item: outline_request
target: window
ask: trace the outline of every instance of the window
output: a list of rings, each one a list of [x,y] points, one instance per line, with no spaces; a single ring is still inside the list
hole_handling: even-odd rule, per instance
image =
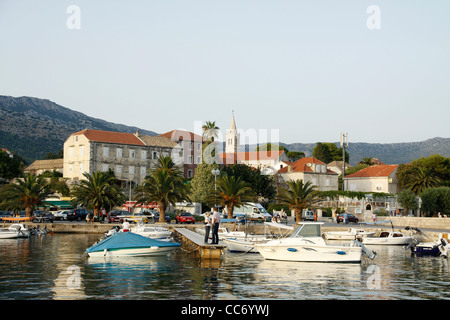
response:
[[[192,178],[193,177],[193,173],[192,170],[188,169],[190,170],[187,170],[187,178]]]
[[[147,157],[147,151],[145,150],[141,150],[141,159],[145,160]]]
[[[146,166],[141,166],[140,169],[140,173],[141,175],[145,175],[146,173]]]
[[[117,158],[121,158],[122,156],[122,152],[123,152],[122,148],[117,148],[116,151],[116,156]]]
[[[134,149],[130,149],[129,153],[129,157],[131,158],[135,158],[135,150]]]
[[[188,142],[188,150],[193,150],[193,142]]]
[[[135,167],[133,166],[129,166],[129,173],[130,175],[134,175],[135,171]]]
[[[74,156],[74,147],[69,147],[69,156],[72,157]]]
[[[71,163],[69,166],[69,172],[73,172],[73,166]]]
[[[123,173],[122,172],[122,165],[116,165],[116,171],[115,172],[119,174]]]
[[[154,151],[152,153],[152,159],[157,159],[158,155],[158,152]]]
[[[105,157],[109,157],[109,147],[103,147],[103,156]]]
[[[197,156],[197,160],[196,164],[201,164],[201,156]]]
[[[192,164],[193,162],[193,157],[194,156],[190,155],[188,157],[188,164]]]
[[[107,164],[103,164],[102,166],[102,170],[103,172],[107,172],[109,169],[109,165]]]
[[[80,163],[79,165],[79,169],[80,173],[83,173],[84,172],[84,168],[83,163]]]
[[[84,146],[80,146],[79,149],[79,155],[80,157],[84,157],[84,148],[85,150]]]

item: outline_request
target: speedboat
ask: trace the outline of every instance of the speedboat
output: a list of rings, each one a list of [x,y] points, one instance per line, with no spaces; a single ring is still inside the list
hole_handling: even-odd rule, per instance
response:
[[[363,229],[357,228],[350,228],[349,230],[345,231],[333,231],[325,232],[323,237],[327,240],[354,240],[354,239],[358,240],[364,237],[373,237],[376,233],[371,231],[370,232]]]
[[[441,233],[439,241],[435,241],[428,236],[428,235],[417,228],[411,227],[405,227],[406,230],[411,230],[415,232],[412,243],[408,245],[413,255],[424,256],[441,256],[448,257],[448,252],[450,246],[446,237]],[[424,239],[427,238],[427,241]]]
[[[175,242],[160,241],[155,239],[151,239],[131,232],[117,232],[87,249],[85,253],[90,257],[103,257],[126,256],[147,256],[166,255],[178,248],[182,244]]]
[[[16,223],[12,224],[7,228],[0,229],[0,239],[4,239],[23,238],[27,238],[31,235],[30,234],[29,228],[25,225],[21,223]]]
[[[361,242],[354,240],[347,245],[328,245],[321,236],[321,222],[300,222],[299,225],[290,237],[273,240],[259,244],[254,244],[259,252],[265,259],[274,260],[305,262],[341,262],[360,263],[364,254],[371,259],[375,259],[376,253],[364,246]]]
[[[413,237],[404,235],[402,232],[398,231],[382,231],[378,236],[370,237],[366,237],[362,238],[362,243],[366,245],[407,245],[413,242]]]
[[[256,244],[260,244],[268,241],[275,238],[279,238],[286,237],[286,234],[284,232],[290,233],[294,229],[290,226],[284,225],[279,223],[269,222],[265,222],[265,235],[248,235],[244,237],[229,237],[222,240],[226,245],[227,249],[231,252],[259,253],[255,246]],[[271,227],[277,228],[279,231],[279,235],[277,236],[271,231]]]
[[[155,239],[162,241],[169,241],[171,240],[172,232],[168,229],[163,227],[159,227],[152,225],[139,222],[140,223],[137,223],[135,227],[132,227],[130,231],[133,233],[141,235],[148,238]]]

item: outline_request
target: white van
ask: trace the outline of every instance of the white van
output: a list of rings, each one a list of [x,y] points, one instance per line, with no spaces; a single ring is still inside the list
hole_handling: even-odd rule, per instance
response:
[[[235,207],[233,213],[233,215],[243,215],[247,218],[252,219],[259,219],[270,220],[272,216],[271,216],[261,204],[257,203],[246,203],[248,204],[239,207]]]
[[[314,221],[314,212],[311,210],[305,210],[307,211],[303,211],[302,219],[305,221]]]

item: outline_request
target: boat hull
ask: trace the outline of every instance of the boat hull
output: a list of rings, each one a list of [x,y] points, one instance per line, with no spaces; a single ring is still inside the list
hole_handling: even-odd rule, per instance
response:
[[[136,256],[158,256],[167,255],[178,248],[172,246],[168,247],[151,247],[128,248],[112,249],[106,249],[108,250],[89,252],[88,255],[90,257],[103,257]]]
[[[406,245],[411,244],[413,240],[412,237],[402,237],[394,238],[396,237],[382,238],[372,237],[374,238],[363,238],[361,242],[365,245]]]
[[[19,234],[18,232],[8,231],[1,231],[0,234],[0,239],[10,239],[19,238]]]
[[[265,259],[272,260],[292,261],[301,262],[321,262],[344,263],[360,263],[362,258],[362,247],[336,246],[296,245],[282,244],[276,245],[262,244],[260,245],[256,245],[257,250]]]
[[[258,249],[255,247],[255,243],[253,242],[235,239],[223,239],[222,241],[226,244],[227,248],[230,252],[240,252],[255,253],[259,253]]]
[[[417,245],[413,247],[411,247],[411,253],[415,255],[432,256],[439,256],[441,255],[441,251],[439,249],[438,245],[435,243],[423,243]]]

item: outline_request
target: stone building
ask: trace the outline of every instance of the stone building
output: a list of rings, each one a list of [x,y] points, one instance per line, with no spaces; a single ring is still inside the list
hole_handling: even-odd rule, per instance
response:
[[[142,184],[149,168],[153,165],[160,154],[166,155],[170,155],[176,143],[165,137],[157,136],[158,137],[141,135],[138,133],[126,133],[87,129],[70,135],[64,144],[63,176],[68,179],[69,183],[77,183],[77,181],[83,179],[83,173],[87,172],[104,171],[113,170],[117,179],[122,181],[122,186]]]

